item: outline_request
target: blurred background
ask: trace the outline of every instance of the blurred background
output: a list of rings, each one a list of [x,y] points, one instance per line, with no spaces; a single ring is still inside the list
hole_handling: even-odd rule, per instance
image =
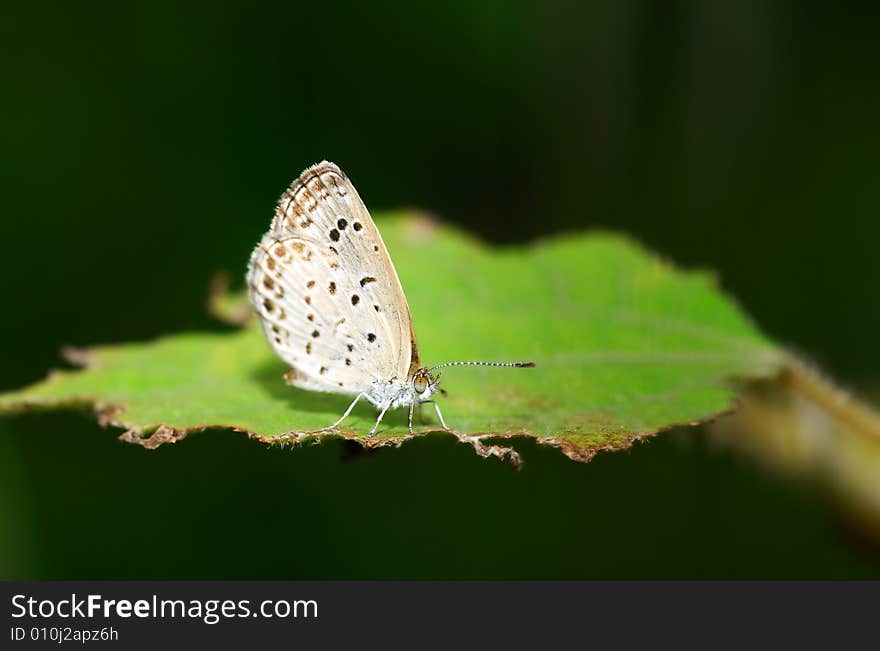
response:
[[[806,356],[863,397],[880,397],[880,308],[877,266],[880,85],[877,76],[880,9],[867,3],[766,2],[442,3],[187,3],[20,3],[7,9],[2,32],[2,214],[0,232],[6,311],[0,322],[0,392],[34,381],[59,364],[59,347],[144,339],[188,329],[222,329],[203,310],[209,278],[219,268],[243,273],[250,250],[269,223],[276,198],[304,167],[325,157],[343,166],[372,210],[417,206],[494,244],[520,243],[556,233],[596,227],[622,230],[681,265],[715,269],[725,287],[770,336]],[[880,547],[868,540],[815,483],[776,476],[694,430],[678,431],[580,466],[554,451],[525,444],[523,472],[478,457],[442,436],[371,454],[356,454],[341,441],[282,454],[229,432],[212,431],[152,452],[120,443],[86,414],[19,415],[0,420],[0,578],[521,578],[880,577]]]

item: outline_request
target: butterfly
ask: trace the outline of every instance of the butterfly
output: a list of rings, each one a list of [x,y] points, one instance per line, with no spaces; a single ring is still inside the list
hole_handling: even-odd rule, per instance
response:
[[[433,396],[440,390],[440,368],[465,365],[512,367],[534,367],[534,362],[448,362],[429,367],[422,367],[409,307],[393,263],[378,230],[367,209],[348,177],[335,164],[325,161],[306,169],[280,198],[271,226],[251,255],[247,273],[248,296],[261,321],[263,332],[277,355],[292,368],[283,376],[289,385],[308,390],[356,396],[339,419],[327,429],[340,425],[362,397],[380,411],[370,435],[374,435],[387,410],[409,406],[409,430],[412,434],[413,409],[417,404],[432,403],[443,428],[449,429]]]

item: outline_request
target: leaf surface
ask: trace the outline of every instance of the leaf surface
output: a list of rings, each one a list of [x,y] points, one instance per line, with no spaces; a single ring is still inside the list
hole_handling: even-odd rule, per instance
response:
[[[484,442],[523,434],[559,447],[573,459],[588,460],[597,450],[627,447],[636,439],[676,425],[704,421],[730,408],[736,396],[735,380],[776,374],[786,356],[754,326],[732,300],[722,294],[710,273],[683,272],[620,235],[596,232],[553,238],[528,247],[490,249],[451,229],[410,213],[376,219],[396,266],[409,301],[424,365],[457,360],[521,360],[538,362],[535,369],[461,367],[443,370],[443,385],[449,396],[439,398],[447,423],[482,455],[516,453]],[[359,404],[338,431],[322,430],[340,416],[351,400],[348,396],[313,393],[287,386],[281,376],[286,370],[252,321],[240,330],[224,333],[184,333],[148,342],[90,348],[72,356],[86,369],[55,371],[43,382],[0,396],[0,411],[93,405],[103,421],[127,428],[125,438],[152,446],[210,426],[239,429],[267,442],[297,441],[336,433],[374,447],[407,439],[406,409],[388,413],[377,436],[367,437],[377,413],[368,404]],[[438,430],[431,405],[425,405],[418,433]],[[239,309],[229,298],[216,302],[215,311],[232,314]]]

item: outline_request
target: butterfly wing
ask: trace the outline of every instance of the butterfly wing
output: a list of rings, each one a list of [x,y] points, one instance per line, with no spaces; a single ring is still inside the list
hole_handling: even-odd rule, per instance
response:
[[[270,229],[253,252],[248,271],[248,295],[258,314],[265,334],[277,354],[294,369],[287,376],[290,383],[305,389],[354,394],[368,391],[378,383],[406,379],[419,362],[409,309],[399,279],[380,235],[361,198],[344,173],[333,163],[323,162],[307,169],[281,197]]]

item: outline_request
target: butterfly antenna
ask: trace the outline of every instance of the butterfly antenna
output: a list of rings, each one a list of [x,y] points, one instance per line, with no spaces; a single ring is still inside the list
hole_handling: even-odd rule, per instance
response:
[[[504,367],[512,367],[527,368],[536,366],[536,362],[493,362],[471,361],[456,361],[443,363],[433,366],[428,369],[430,373],[436,369],[453,366],[481,366]]]

